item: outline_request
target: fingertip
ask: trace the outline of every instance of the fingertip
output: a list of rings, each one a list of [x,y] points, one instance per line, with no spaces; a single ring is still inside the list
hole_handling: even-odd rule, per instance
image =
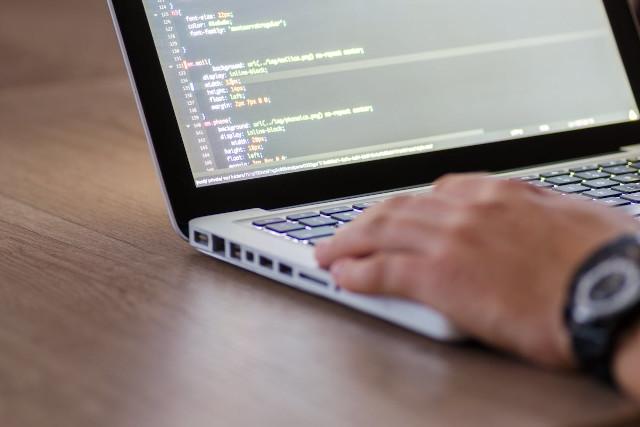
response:
[[[330,270],[335,283],[340,287],[348,291],[358,293],[368,293],[372,292],[371,283],[367,282],[365,278],[362,274],[362,261],[349,258],[341,259],[333,263]]]
[[[340,261],[336,261],[332,266],[331,264],[330,272],[334,280],[337,284],[342,286],[344,277],[345,267],[347,261],[343,260],[338,260]]]
[[[325,241],[320,241],[315,246],[314,253],[315,257],[319,264],[323,267],[327,267],[330,263],[330,246],[329,242]]]
[[[332,263],[330,271],[335,283],[340,287],[348,291],[359,293],[367,291],[361,286],[363,286],[357,272],[358,262],[352,259],[342,259]]]
[[[319,241],[315,245],[316,251],[324,251],[329,245],[329,240],[325,240],[327,239]]]

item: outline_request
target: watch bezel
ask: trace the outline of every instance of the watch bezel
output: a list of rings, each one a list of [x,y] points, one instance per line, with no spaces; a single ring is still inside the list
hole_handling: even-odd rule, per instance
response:
[[[588,324],[610,316],[614,314],[623,312],[633,306],[640,301],[640,268],[635,261],[623,256],[618,256],[600,263],[583,275],[577,285],[574,301],[574,309],[572,314],[573,322],[577,324]],[[615,274],[625,276],[624,286],[609,299],[597,301],[592,298],[592,291],[606,279]]]

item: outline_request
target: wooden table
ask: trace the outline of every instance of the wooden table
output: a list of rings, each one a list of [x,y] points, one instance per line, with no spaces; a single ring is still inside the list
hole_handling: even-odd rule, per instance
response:
[[[104,6],[98,1],[77,0],[14,2],[0,14],[0,47],[4,53],[0,70],[0,426],[441,426],[614,426],[640,423],[640,409],[628,401],[584,378],[539,371],[509,358],[474,346],[447,347],[390,325],[198,255],[171,230]],[[42,35],[24,31],[24,24],[39,26]],[[81,37],[67,30],[74,24]]]

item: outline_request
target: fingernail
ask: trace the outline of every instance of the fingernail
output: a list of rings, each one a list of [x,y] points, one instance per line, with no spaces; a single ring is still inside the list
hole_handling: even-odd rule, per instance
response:
[[[324,241],[317,242],[315,246],[316,250],[325,250],[328,245],[328,242],[323,240]]]
[[[317,259],[322,262],[325,262],[327,257],[328,249],[326,243],[317,243],[315,247],[314,251],[316,259]]]
[[[344,263],[340,262],[338,262],[332,265],[330,270],[332,275],[336,281],[338,283],[344,270]]]

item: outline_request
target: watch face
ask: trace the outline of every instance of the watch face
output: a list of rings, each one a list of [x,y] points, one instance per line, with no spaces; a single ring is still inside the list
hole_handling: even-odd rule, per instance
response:
[[[596,302],[609,300],[622,291],[626,284],[627,276],[618,272],[614,272],[602,278],[592,286],[589,296],[592,301]]]
[[[625,258],[614,258],[601,263],[584,275],[577,286],[573,319],[577,323],[588,323],[623,311],[636,303],[640,298],[640,271],[638,265],[632,260]]]

